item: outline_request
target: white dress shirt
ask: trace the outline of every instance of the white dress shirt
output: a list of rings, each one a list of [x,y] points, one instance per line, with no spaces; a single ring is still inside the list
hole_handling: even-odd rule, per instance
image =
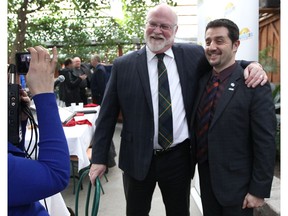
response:
[[[171,48],[165,52],[165,55],[163,60],[167,70],[170,92],[172,108],[173,128],[173,142],[171,146],[172,147],[182,142],[189,137],[188,127],[185,109],[184,110],[184,105],[182,91],[178,72],[173,52]],[[158,60],[155,53],[151,52],[146,45],[148,70],[149,76],[150,86],[152,98],[154,117],[155,132],[154,137],[154,149],[163,149],[158,143],[158,73],[157,66]]]

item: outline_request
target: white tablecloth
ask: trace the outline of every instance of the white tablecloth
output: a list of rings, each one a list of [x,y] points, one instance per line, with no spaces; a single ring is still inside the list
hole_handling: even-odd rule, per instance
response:
[[[98,106],[94,108],[83,108],[84,111],[91,110],[95,110],[98,112],[91,114],[86,114],[83,116],[76,116],[74,117],[75,121],[83,120],[85,119],[89,120],[92,124],[92,126],[88,125],[89,124],[78,125],[67,127],[63,127],[68,144],[69,151],[70,155],[75,155],[77,156],[79,161],[78,164],[78,170],[80,170],[90,165],[90,162],[87,156],[86,151],[90,144],[95,128],[95,122],[98,116],[100,108],[100,106]],[[31,129],[27,129],[26,131],[25,142],[26,148],[31,138]],[[33,139],[33,144],[35,139],[35,134],[32,139]]]
[[[47,205],[49,215],[52,216],[70,216],[70,213],[67,208],[64,200],[61,194],[62,193],[58,193],[54,195],[45,199],[44,203],[44,200],[40,200],[40,202],[46,209],[46,206]],[[45,202],[46,202],[46,204],[45,206]]]
[[[98,112],[91,114],[86,114],[83,116],[74,116],[75,121],[84,120],[86,119],[92,123],[92,126],[87,124],[71,126],[72,127],[63,127],[68,144],[69,151],[70,155],[76,155],[78,158],[78,170],[79,170],[90,165],[90,162],[87,156],[86,151],[90,144],[95,128],[95,122],[98,116],[99,111],[101,106],[98,106],[94,108],[83,108],[84,111],[91,110],[95,110]],[[60,192],[56,194],[44,200],[40,200],[40,202],[45,208],[45,201],[47,206],[49,214],[52,216],[71,216],[67,208],[64,200]],[[25,144],[26,148],[31,138],[31,129],[26,129]],[[35,133],[32,139],[32,143],[35,143]]]
[[[95,130],[95,122],[98,116],[99,111],[100,107],[99,106],[94,109],[98,112],[95,114],[86,114],[83,116],[76,116],[74,117],[75,121],[83,120],[87,119],[88,120],[92,123],[92,127],[87,124],[82,125],[78,125],[70,127],[64,127],[64,131],[67,139],[70,155],[76,155],[78,158],[78,170],[80,170],[90,165],[90,162],[87,156],[86,151],[90,144],[93,134]]]

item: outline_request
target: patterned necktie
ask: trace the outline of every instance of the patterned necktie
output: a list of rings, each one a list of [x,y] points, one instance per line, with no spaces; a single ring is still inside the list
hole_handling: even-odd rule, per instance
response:
[[[208,146],[207,134],[211,120],[212,120],[214,112],[213,107],[214,101],[218,88],[219,84],[219,80],[217,76],[212,76],[206,88],[206,93],[202,99],[197,111],[197,159],[198,163],[201,163],[207,160],[208,156],[207,152]]]
[[[159,112],[159,126],[158,141],[159,145],[161,145],[163,149],[166,149],[172,144],[173,140],[173,131],[172,114],[171,101],[167,71],[166,67],[163,61],[164,55],[166,54],[162,53],[156,55],[158,59],[158,66],[157,64],[158,72],[158,80]]]

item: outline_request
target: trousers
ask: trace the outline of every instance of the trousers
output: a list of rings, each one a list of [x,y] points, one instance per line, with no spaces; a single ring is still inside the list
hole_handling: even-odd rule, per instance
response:
[[[251,208],[242,209],[242,203],[239,203],[239,205],[231,206],[222,206],[218,201],[214,194],[213,189],[211,183],[209,164],[207,160],[206,161],[200,164],[198,164],[198,167],[200,182],[201,199],[203,210],[203,216],[253,216],[253,209]]]
[[[190,216],[190,191],[191,179],[190,151],[189,140],[184,141],[181,145],[173,150],[158,154],[154,154],[149,171],[145,179],[141,181],[135,179],[124,172],[123,175],[123,181],[126,200],[126,212],[127,216],[148,216],[150,211],[152,198],[156,184],[159,186],[165,207],[166,213],[167,216]]]

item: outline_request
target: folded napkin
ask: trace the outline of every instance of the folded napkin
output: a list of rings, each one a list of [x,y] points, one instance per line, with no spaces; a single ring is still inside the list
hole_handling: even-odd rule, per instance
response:
[[[92,126],[92,123],[88,120],[87,119],[81,120],[76,121],[73,117],[70,121],[65,124],[62,125],[66,127],[76,126],[74,125],[78,125],[89,124],[87,125]]]
[[[84,113],[82,112],[78,112],[74,115],[77,116],[84,116]]]
[[[98,104],[90,103],[83,106],[86,107],[95,107],[100,106]]]

